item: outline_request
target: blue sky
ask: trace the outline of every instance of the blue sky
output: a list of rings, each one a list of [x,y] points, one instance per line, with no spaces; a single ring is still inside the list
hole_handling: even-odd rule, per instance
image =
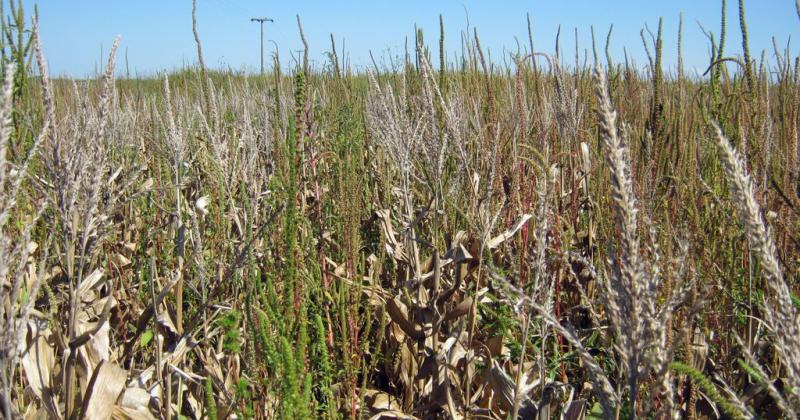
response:
[[[276,21],[265,25],[266,65],[270,65],[269,55],[277,43],[284,66],[291,63],[291,54],[301,47],[294,15],[300,15],[310,46],[310,60],[318,66],[326,63],[332,32],[354,68],[369,65],[369,50],[382,62],[389,63],[388,56],[401,57],[406,36],[413,41],[414,24],[423,28],[427,40],[435,50],[439,35],[438,16],[443,14],[446,28],[446,45],[450,57],[461,49],[461,31],[466,29],[468,15],[470,29],[477,28],[483,46],[490,49],[494,62],[500,63],[505,52],[516,51],[516,36],[523,47],[527,45],[526,13],[530,13],[533,21],[535,49],[553,53],[558,24],[562,27],[561,43],[566,62],[573,62],[575,44],[574,29],[578,29],[580,50],[591,48],[590,27],[594,26],[599,41],[604,41],[609,25],[614,24],[611,52],[616,60],[623,60],[623,45],[638,64],[643,65],[646,59],[639,33],[646,23],[654,33],[660,16],[664,18],[664,60],[669,67],[675,66],[679,13],[684,12],[684,56],[687,69],[702,72],[708,64],[709,45],[698,24],[719,34],[720,2],[715,0],[628,1],[618,0],[566,0],[488,1],[476,0],[336,1],[198,0],[198,22],[206,63],[210,67],[230,67],[237,70],[259,71],[259,25],[248,20],[255,16],[269,16]],[[95,73],[102,50],[105,54],[118,34],[122,38],[118,62],[118,73],[125,74],[125,51],[131,75],[152,75],[160,71],[178,69],[197,60],[191,28],[191,0],[39,0],[42,39],[51,74],[84,77]],[[772,58],[772,36],[782,49],[790,38],[797,44],[800,40],[800,25],[793,0],[748,0],[746,8],[752,55],[758,59],[763,49]],[[728,23],[727,54],[742,54],[737,0],[728,0]],[[799,52],[793,45],[791,52],[795,55]]]

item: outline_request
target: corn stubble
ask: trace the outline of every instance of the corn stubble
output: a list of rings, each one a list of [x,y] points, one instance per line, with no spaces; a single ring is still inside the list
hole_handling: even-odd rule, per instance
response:
[[[681,63],[675,76],[662,68],[662,21],[652,38],[655,55],[643,72],[628,61],[614,65],[606,45],[606,66],[563,65],[563,57],[530,51],[515,56],[511,66],[492,67],[476,33],[462,35],[462,55],[447,61],[442,17],[437,72],[420,29],[401,67],[357,72],[333,49],[330,66],[311,68],[306,57],[293,73],[255,77],[195,68],[150,79],[114,79],[116,42],[98,81],[50,80],[36,25],[19,37],[5,36],[0,112],[0,407],[7,418],[398,418],[714,418],[795,417],[800,411],[800,308],[796,292],[800,250],[799,68],[789,55],[780,56],[777,69],[751,59],[744,36],[744,60],[723,56],[724,39],[714,40],[709,79],[686,79]],[[16,24],[2,32],[24,31],[21,5],[11,2]],[[736,74],[720,63],[742,61]],[[200,30],[192,25],[200,54]],[[740,26],[747,32],[740,0]],[[38,63],[33,73],[25,53]]]

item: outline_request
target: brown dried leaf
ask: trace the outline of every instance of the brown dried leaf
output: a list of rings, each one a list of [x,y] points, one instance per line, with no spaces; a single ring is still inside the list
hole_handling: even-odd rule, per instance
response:
[[[51,374],[55,365],[55,355],[52,344],[47,339],[51,337],[50,331],[46,329],[42,329],[33,322],[29,322],[28,327],[28,345],[26,350],[21,359],[22,368],[30,388],[36,397],[48,407],[52,398],[51,381]]]
[[[516,384],[514,380],[500,365],[496,360],[492,360],[492,366],[487,372],[487,382],[494,393],[501,408],[508,411],[512,409],[516,392]],[[527,383],[526,377],[522,377],[520,392],[520,406],[528,406],[532,404],[527,396],[538,384],[538,381],[531,384]]]
[[[93,374],[84,399],[82,411],[86,418],[93,419],[110,419],[117,400],[124,388],[127,377],[127,371],[113,363],[103,361],[98,365]]]
[[[381,227],[387,243],[386,246],[388,254],[396,260],[410,263],[410,259],[403,246],[397,239],[391,220],[389,208],[375,211],[375,216],[381,220]]]
[[[118,405],[114,407],[112,419],[119,420],[154,420],[155,418],[149,408],[151,397],[150,393],[146,390],[138,387],[128,387],[124,392]]]
[[[416,339],[421,339],[425,337],[425,333],[420,325],[414,323],[409,319],[407,307],[397,297],[387,300],[386,307],[391,319],[400,326],[403,331],[409,336]]]
[[[132,263],[130,259],[119,253],[118,252],[115,256],[114,261],[120,269],[128,266]]]
[[[467,297],[457,304],[457,305],[447,312],[443,320],[445,322],[451,321],[469,313],[473,304],[473,300],[471,296],[467,296]]]
[[[523,214],[514,226],[510,229],[504,232],[488,241],[486,245],[488,249],[492,249],[496,248],[503,243],[512,237],[515,233],[521,229],[521,227],[533,216],[530,214]]]
[[[399,401],[394,396],[382,391],[371,389],[367,389],[363,391],[365,396],[364,400],[367,406],[372,412],[376,412],[390,410],[396,410],[401,408]]]
[[[85,312],[78,315],[76,322],[76,331],[77,335],[81,335],[87,332],[91,332],[96,330],[96,332],[90,336],[88,342],[79,348],[79,353],[86,364],[88,371],[93,371],[102,360],[109,360],[111,351],[110,338],[110,325],[107,319],[96,322],[91,322],[86,320],[90,315]],[[109,296],[98,301],[104,305],[108,304],[114,306],[115,302],[111,296]],[[98,326],[98,322],[103,322]]]
[[[48,411],[43,408],[37,408],[33,405],[29,405],[26,410],[22,417],[23,419],[28,420],[47,420],[53,417],[49,415]]]
[[[417,417],[403,413],[403,412],[395,410],[386,410],[375,415],[368,420],[419,420]]]
[[[469,260],[473,258],[469,251],[465,248],[463,243],[458,243],[457,245],[446,252],[444,256],[443,263],[460,263]]]
[[[81,281],[80,287],[78,290],[78,295],[83,302],[95,300],[90,294],[90,293],[101,285],[104,272],[103,270],[99,268],[95,270]]]

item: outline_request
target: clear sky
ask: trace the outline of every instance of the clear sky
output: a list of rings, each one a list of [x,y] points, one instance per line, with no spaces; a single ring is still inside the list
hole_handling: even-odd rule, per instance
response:
[[[516,51],[517,37],[521,45],[527,46],[526,12],[532,16],[535,50],[553,53],[558,25],[562,26],[561,43],[565,61],[573,63],[577,27],[582,58],[584,48],[591,50],[590,26],[594,26],[598,41],[604,42],[609,25],[614,24],[611,52],[616,60],[623,60],[623,45],[638,64],[642,65],[647,61],[639,33],[646,23],[654,33],[660,16],[664,18],[664,57],[666,65],[674,69],[677,55],[677,32],[680,12],[684,12],[684,54],[687,71],[704,71],[708,64],[709,44],[699,25],[719,35],[721,2],[717,0],[593,0],[495,0],[409,0],[401,1],[367,0],[341,1],[198,0],[198,24],[207,66],[259,71],[259,27],[249,18],[259,16],[274,18],[276,22],[265,24],[266,66],[272,65],[268,54],[278,47],[283,65],[289,65],[301,46],[295,16],[299,14],[310,45],[310,58],[316,66],[326,64],[331,32],[353,66],[363,68],[370,63],[370,49],[379,62],[388,65],[390,57],[402,57],[405,37],[413,45],[414,24],[422,27],[427,41],[435,52],[439,35],[438,16],[443,14],[446,28],[446,47],[450,56],[461,50],[461,31],[477,28],[483,46],[490,49],[494,63],[501,63],[505,52]],[[118,62],[118,73],[125,74],[126,54],[131,75],[152,75],[163,70],[173,70],[197,61],[191,25],[191,0],[39,0],[42,39],[51,74],[81,77],[93,75],[100,59],[101,50],[106,54],[116,35],[122,38]],[[746,9],[752,56],[757,59],[765,49],[769,58],[773,57],[772,37],[782,49],[790,39],[800,43],[800,21],[796,13],[794,0],[747,0]],[[737,0],[728,0],[726,55],[741,55],[741,46]],[[796,56],[799,50],[792,45],[790,52]]]

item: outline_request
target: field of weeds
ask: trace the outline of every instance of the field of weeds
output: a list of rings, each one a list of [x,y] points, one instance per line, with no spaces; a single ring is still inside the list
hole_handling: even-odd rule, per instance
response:
[[[603,53],[614,34],[599,36],[587,55],[533,53],[533,40],[505,67],[488,62],[477,31],[463,34],[459,61],[446,61],[445,49],[460,42],[419,31],[399,70],[356,71],[341,64],[334,46],[327,67],[311,69],[306,55],[291,72],[281,72],[280,56],[273,56],[275,71],[259,77],[206,70],[197,28],[198,66],[154,79],[115,79],[115,49],[111,50],[105,72],[95,80],[49,79],[34,16],[13,0],[4,11],[0,105],[0,409],[6,418],[172,419],[181,418],[535,419],[642,418],[795,418],[800,411],[800,302],[795,293],[800,263],[800,62],[787,51],[775,50],[775,62],[749,55],[744,4],[739,1],[743,51],[724,51],[725,40],[708,33],[712,51],[707,74],[692,77],[662,62],[662,49],[682,42],[642,32],[649,59],[645,71]]]

